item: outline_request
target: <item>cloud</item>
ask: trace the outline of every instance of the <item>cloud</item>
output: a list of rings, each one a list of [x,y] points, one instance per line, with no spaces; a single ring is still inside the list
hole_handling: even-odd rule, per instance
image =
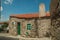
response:
[[[0,11],[4,10],[3,9],[2,5],[0,8]]]
[[[7,4],[12,4],[13,0],[5,0],[4,3]]]

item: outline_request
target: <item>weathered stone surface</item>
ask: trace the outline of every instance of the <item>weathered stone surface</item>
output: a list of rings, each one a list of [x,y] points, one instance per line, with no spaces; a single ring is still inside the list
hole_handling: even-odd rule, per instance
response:
[[[55,21],[55,19],[51,21],[53,22],[52,25],[51,32],[52,36],[52,40],[60,40],[60,18],[57,18]]]
[[[32,38],[36,37],[36,30],[35,19],[28,19],[26,20],[25,21],[25,25],[26,29],[25,27],[26,30],[25,34],[26,36],[26,32],[28,32],[28,36],[25,37],[34,37]],[[27,30],[27,24],[31,23],[29,24],[31,24],[32,28],[31,30]]]
[[[22,26],[22,21],[23,23],[24,19],[12,18],[10,19],[9,28],[9,33],[12,35],[17,35],[17,22],[20,22]],[[12,22],[15,22],[15,24],[12,24]]]
[[[46,37],[48,38],[45,37],[43,38],[21,38],[18,40],[51,40],[51,38]]]
[[[60,0],[51,0],[50,12],[51,14],[51,23],[52,21],[51,25],[52,24],[51,28],[51,32],[52,40],[60,40]]]
[[[48,19],[46,18],[42,19],[36,18],[38,19],[33,18],[35,19],[31,18],[33,19],[20,19],[16,18],[12,18],[11,17],[10,22],[9,26],[10,24],[9,29],[10,27],[9,33],[13,35],[18,35],[17,30],[17,22],[20,22],[21,26],[20,25],[21,29],[20,28],[21,32],[21,35],[19,36],[30,38],[43,37],[47,37],[45,36],[49,35],[49,29],[51,25],[50,26],[50,22],[51,22],[49,18]],[[31,30],[27,30],[27,24],[29,24],[30,23],[32,27]],[[15,25],[12,25],[12,22],[16,22]],[[26,32],[28,32],[28,35],[26,35]]]
[[[39,37],[49,37],[50,35],[50,33],[51,21],[50,19],[40,19],[38,22],[39,27],[38,25],[38,31]]]

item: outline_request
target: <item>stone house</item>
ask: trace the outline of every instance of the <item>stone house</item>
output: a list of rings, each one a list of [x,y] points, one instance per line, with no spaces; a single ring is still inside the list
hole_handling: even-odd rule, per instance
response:
[[[26,14],[14,14],[10,16],[9,27],[9,33],[12,35],[16,35],[14,36],[19,35],[23,37],[27,37],[34,38],[39,37],[37,38],[44,37],[49,37],[50,35],[50,28],[51,24],[50,13],[48,12],[43,11],[43,12],[34,13]],[[43,7],[45,6],[43,5],[42,5]],[[40,8],[41,9],[41,5]],[[41,11],[43,10],[39,10]],[[44,8],[43,9],[44,11]],[[41,13],[42,13],[42,14],[41,15]]]
[[[35,14],[23,14],[11,15],[10,18],[9,28],[11,28],[9,30],[10,34],[15,35],[20,35],[26,37],[24,36],[30,35],[27,37],[37,37],[35,36],[43,37],[43,35],[47,33],[48,34],[49,33],[50,23],[50,13],[46,13],[46,16],[41,17],[40,18],[38,13],[37,13]],[[47,36],[47,35],[46,34],[46,36]]]

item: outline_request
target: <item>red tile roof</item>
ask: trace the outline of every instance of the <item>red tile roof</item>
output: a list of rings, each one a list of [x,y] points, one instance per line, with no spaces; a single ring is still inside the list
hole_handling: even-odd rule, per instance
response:
[[[35,18],[39,17],[39,13],[36,13],[32,14],[14,14],[9,17],[12,17],[23,18]],[[50,13],[46,13],[46,16],[50,16]],[[40,17],[41,17],[41,16],[40,15]]]

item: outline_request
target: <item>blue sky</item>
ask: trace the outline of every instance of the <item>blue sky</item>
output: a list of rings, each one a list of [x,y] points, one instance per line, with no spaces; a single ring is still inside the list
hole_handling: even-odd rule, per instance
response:
[[[50,0],[2,0],[2,6],[1,4],[2,9],[1,13],[2,17],[2,21],[7,21],[8,20],[10,15],[13,14],[21,14],[30,13],[34,13],[39,11],[39,5],[40,3],[44,3],[46,7],[46,11],[49,11]]]

